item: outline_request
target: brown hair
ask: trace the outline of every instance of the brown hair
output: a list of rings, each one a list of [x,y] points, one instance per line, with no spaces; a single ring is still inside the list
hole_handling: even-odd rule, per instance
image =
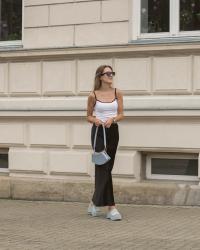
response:
[[[101,81],[100,79],[101,75],[106,67],[110,68],[113,72],[113,70],[112,67],[109,65],[102,65],[98,67],[95,74],[94,85],[94,91],[100,89],[101,85]]]

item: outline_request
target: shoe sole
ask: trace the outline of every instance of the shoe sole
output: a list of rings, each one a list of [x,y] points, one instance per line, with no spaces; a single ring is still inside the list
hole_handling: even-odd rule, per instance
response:
[[[94,212],[91,211],[93,210],[89,210],[87,211],[88,215],[90,215],[94,217],[98,216],[98,213],[100,213],[100,210],[98,209]]]
[[[121,216],[119,217],[113,217],[115,218],[109,217],[105,217],[108,219],[109,219],[113,221],[118,221],[122,220]]]
[[[109,220],[116,221],[121,221],[122,219],[123,218],[118,218],[116,219],[111,219]]]
[[[98,216],[98,212],[94,212],[88,211],[88,215],[90,215],[94,217],[97,217]]]

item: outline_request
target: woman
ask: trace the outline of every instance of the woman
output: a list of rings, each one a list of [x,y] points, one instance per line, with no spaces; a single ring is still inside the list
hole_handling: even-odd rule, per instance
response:
[[[94,137],[97,126],[98,130],[96,144],[96,151],[100,151],[104,149],[103,136],[103,126],[105,127],[106,135],[107,153],[112,158],[108,162],[100,166],[95,164],[95,189],[92,200],[88,208],[88,213],[93,216],[97,216],[99,209],[98,207],[107,206],[108,208],[107,218],[113,220],[120,220],[122,219],[121,215],[115,206],[113,191],[112,177],[111,173],[114,163],[115,156],[118,144],[119,137],[118,130],[118,126],[117,122],[123,119],[123,96],[121,92],[117,89],[112,87],[113,79],[115,75],[111,66],[107,65],[103,65],[98,67],[96,71],[94,85],[94,91],[90,93],[88,98],[87,113],[87,121],[93,124],[91,133],[92,145],[94,144]],[[95,117],[93,114],[94,111]]]

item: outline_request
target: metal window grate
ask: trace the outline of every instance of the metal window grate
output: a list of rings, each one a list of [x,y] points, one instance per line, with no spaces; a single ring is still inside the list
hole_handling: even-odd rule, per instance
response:
[[[175,180],[194,181],[199,181],[198,162],[199,155],[197,154],[190,154],[160,153],[162,154],[156,153],[151,153],[146,156],[146,178],[149,179]]]
[[[194,176],[198,176],[198,160],[196,159],[170,159],[156,158],[152,158],[151,161],[151,170],[152,174],[172,175],[179,175]]]

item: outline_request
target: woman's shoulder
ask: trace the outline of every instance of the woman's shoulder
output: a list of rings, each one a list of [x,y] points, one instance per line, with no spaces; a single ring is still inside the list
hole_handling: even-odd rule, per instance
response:
[[[123,93],[120,89],[116,88],[115,89],[117,97],[122,97],[123,95]]]
[[[94,91],[91,91],[89,94],[88,99],[91,100],[95,100],[95,95]]]
[[[89,94],[89,96],[95,97],[95,92],[97,91],[91,91]]]

